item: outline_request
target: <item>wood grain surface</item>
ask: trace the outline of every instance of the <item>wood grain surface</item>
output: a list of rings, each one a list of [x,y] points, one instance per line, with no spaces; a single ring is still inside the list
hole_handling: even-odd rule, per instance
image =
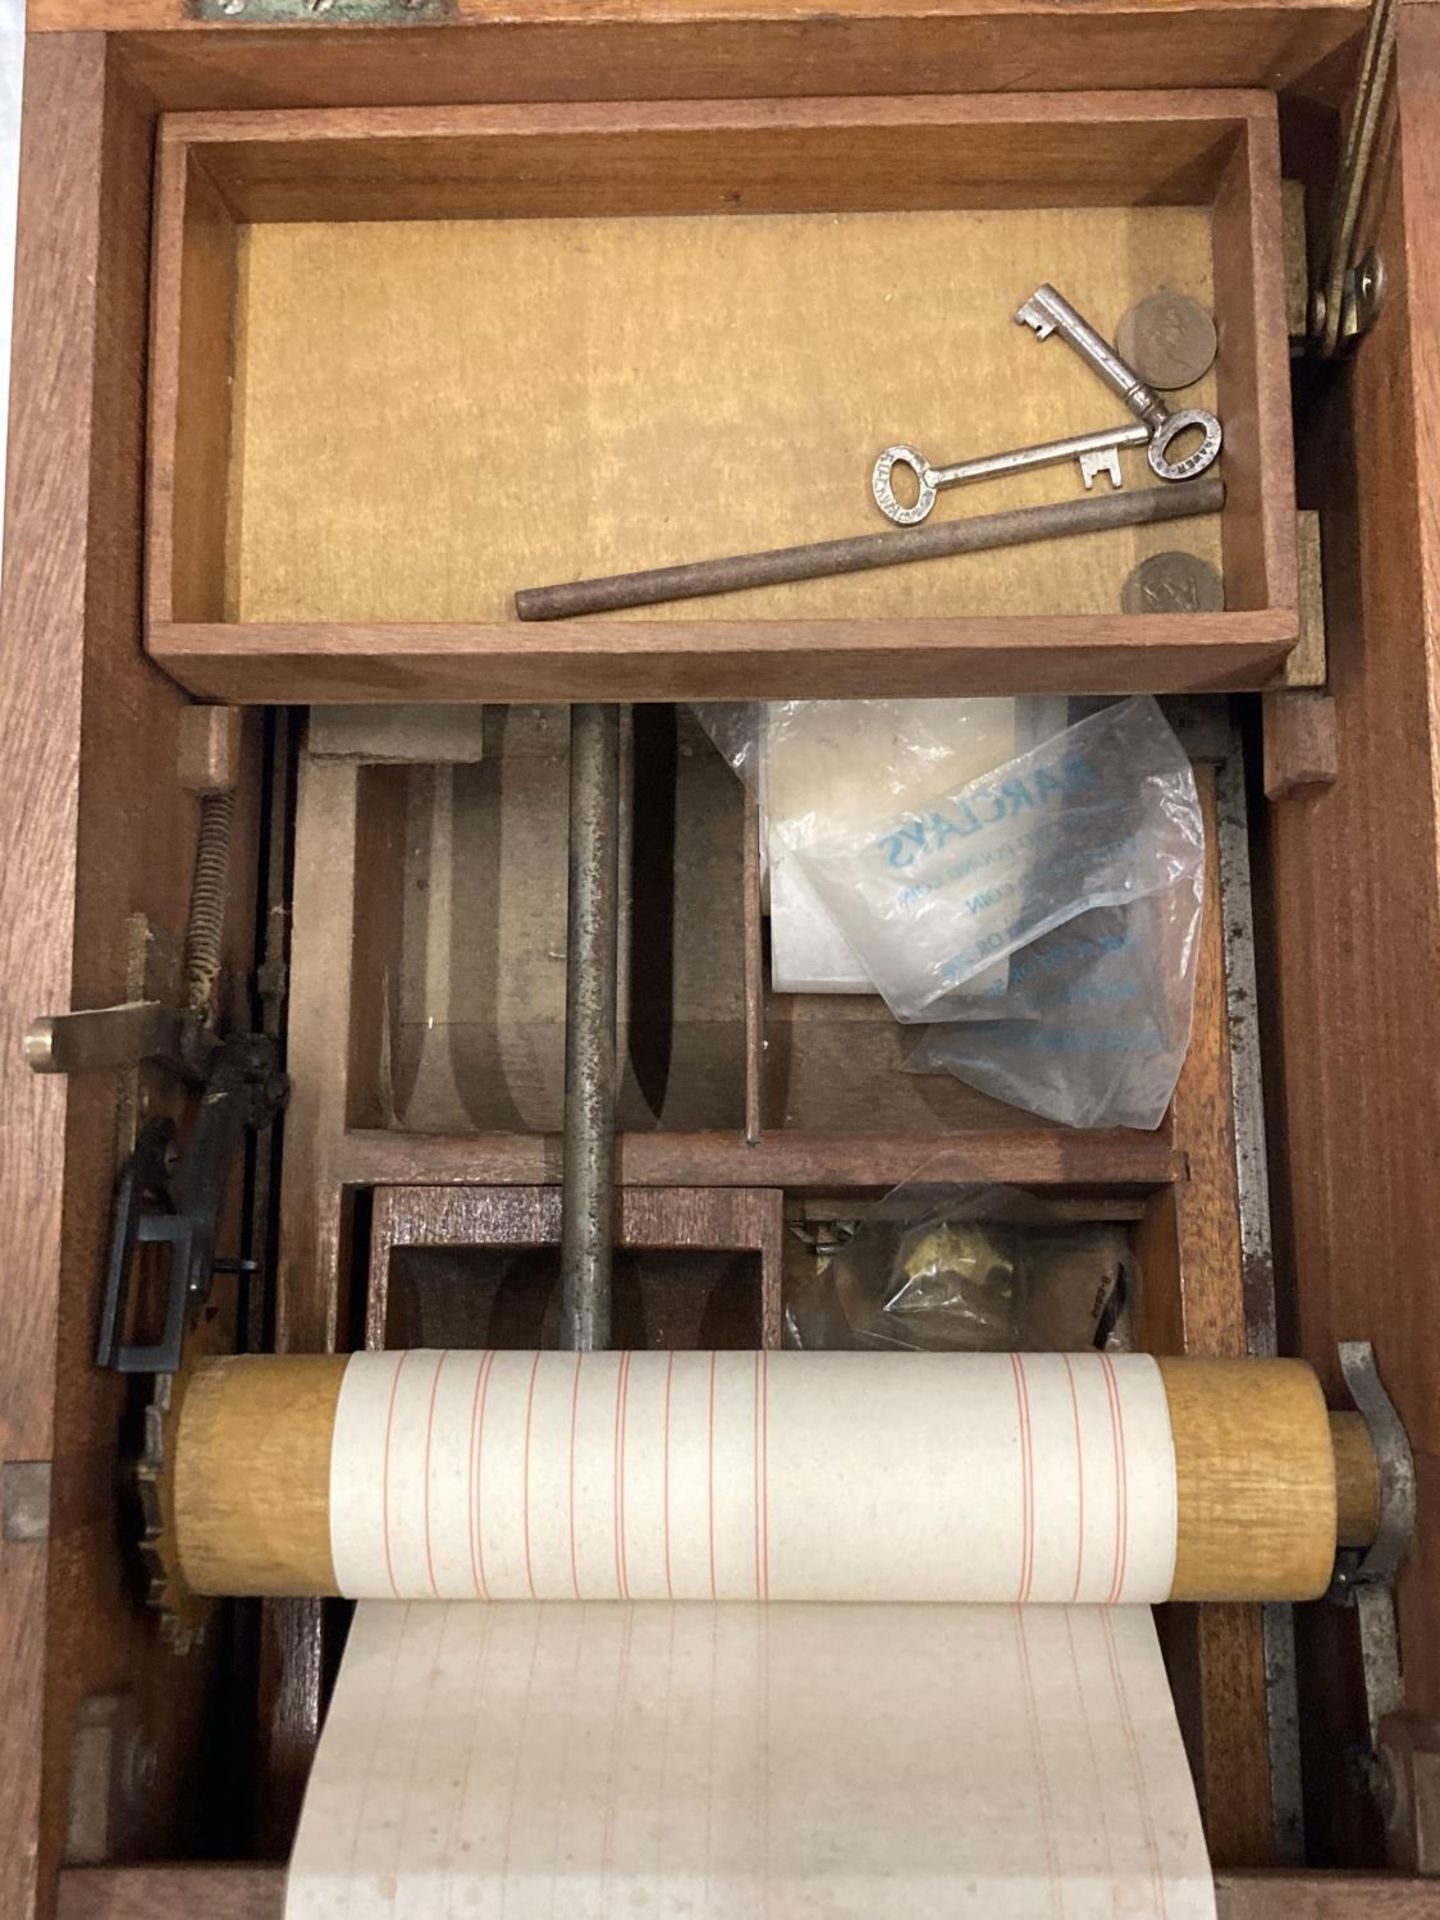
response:
[[[159,626],[147,636],[152,657],[194,695],[242,704],[424,700],[548,701],[582,699],[669,700],[807,697],[823,682],[832,696],[912,697],[1083,691],[1094,693],[1217,691],[1264,686],[1272,679],[1293,638],[1293,617],[1278,611],[1213,615],[1043,616],[961,620],[907,618],[902,632],[893,620],[765,622],[581,620],[527,626],[511,622],[485,626],[247,625]]]
[[[112,1004],[125,997],[132,913],[143,913],[179,937],[193,860],[195,807],[174,776],[180,692],[140,654],[141,483],[151,124],[144,100],[126,82],[102,38],[56,36],[33,42],[27,56],[8,475],[0,721],[7,773],[0,799],[6,854],[0,873],[3,1009],[0,1080],[6,1142],[0,1160],[5,1279],[0,1289],[0,1456],[53,1461],[50,1541],[0,1545],[0,1649],[5,1737],[0,1753],[0,1911],[18,1918],[49,1907],[62,1840],[75,1713],[86,1695],[124,1690],[157,1754],[156,1788],[132,1824],[131,1845],[184,1845],[195,1833],[200,1784],[189,1760],[213,1664],[200,1656],[179,1669],[135,1596],[115,1539],[115,1482],[125,1383],[92,1366],[97,1300],[115,1172],[116,1077],[100,1074],[72,1084],[29,1075],[19,1039],[36,1014]]]
[[[331,1551],[329,1491],[332,1435],[345,1358],[338,1355],[288,1355],[282,1368],[245,1355],[199,1363],[189,1382],[175,1436],[174,1523],[181,1567],[197,1593],[249,1592],[329,1594],[337,1590]]]
[[[62,1877],[58,1920],[185,1920],[202,1911],[211,1920],[282,1920],[285,1870],[272,1866],[159,1866],[67,1871]],[[1216,1874],[1216,1920],[1436,1920],[1440,1915],[1440,1881],[1390,1875],[1310,1872],[1271,1873],[1220,1871]]]
[[[923,1170],[927,1180],[1051,1186],[1110,1186],[1141,1190],[1167,1187],[1182,1165],[1165,1135],[1126,1130],[1079,1132],[1062,1128],[1026,1128],[1014,1132],[1002,1127],[938,1137],[903,1133],[771,1131],[753,1145],[740,1133],[629,1133],[618,1140],[617,1169],[621,1184],[636,1186],[690,1185],[783,1187],[824,1191],[879,1192]],[[427,1135],[356,1129],[345,1132],[333,1151],[332,1174],[346,1184],[534,1184],[560,1181],[563,1143],[561,1135]]]
[[[1327,1410],[1313,1369],[1295,1360],[1161,1358],[1159,1363],[1169,1403],[1176,1458],[1178,1537],[1173,1594],[1183,1600],[1316,1599],[1328,1586],[1335,1556],[1337,1497],[1335,1460]]]
[[[1182,91],[1039,91],[747,101],[728,94],[708,100],[553,102],[475,106],[167,115],[160,149],[197,159],[236,219],[251,223],[859,211],[1006,210],[1212,204],[1233,184],[1245,199],[1256,156],[1236,134],[1275,123],[1269,90],[1196,88]],[[1250,234],[1235,232],[1237,253],[1250,252]]]
[[[1288,688],[1262,695],[1263,761],[1263,786],[1266,799],[1272,801],[1335,784],[1340,770],[1338,725],[1334,700],[1320,688]]]
[[[500,12],[486,0],[453,0],[446,13],[462,27],[407,26],[404,60],[396,59],[390,29],[325,28],[310,20],[273,30],[228,21],[207,27],[198,24],[188,0],[33,0],[29,18],[34,29],[126,29],[125,58],[165,107],[239,107],[562,98],[633,98],[968,90],[1251,85],[1307,89],[1332,104],[1348,82],[1349,62],[1329,57],[1358,39],[1363,24],[1360,0],[1300,7],[1291,0],[1218,0],[1190,7],[1177,0],[1089,0],[1082,17],[1024,0],[850,0],[819,14],[795,0],[725,0],[700,12],[685,0],[615,0],[577,12],[563,0],[513,0]]]
[[[1300,502],[1321,512],[1326,567],[1328,671],[1339,750],[1335,784],[1273,805],[1267,819],[1275,915],[1268,984],[1283,1068],[1276,1114],[1277,1249],[1282,1296],[1292,1298],[1297,1348],[1315,1362],[1336,1404],[1344,1404],[1335,1342],[1368,1338],[1416,1451],[1420,1502],[1415,1548],[1399,1579],[1398,1599],[1407,1706],[1425,1715],[1440,1712],[1440,1639],[1433,1614],[1440,1576],[1440,1318],[1435,1311],[1434,1250],[1440,1243],[1440,1003],[1434,985],[1440,950],[1440,440],[1440,266],[1433,239],[1440,212],[1440,10],[1425,4],[1403,8],[1395,63],[1400,127],[1381,175],[1373,237],[1388,265],[1388,299],[1345,374],[1316,385],[1300,420]],[[1330,1760],[1362,1698],[1354,1622],[1311,1609],[1296,1621],[1310,1823],[1332,1860],[1379,1860],[1382,1841],[1372,1804]]]

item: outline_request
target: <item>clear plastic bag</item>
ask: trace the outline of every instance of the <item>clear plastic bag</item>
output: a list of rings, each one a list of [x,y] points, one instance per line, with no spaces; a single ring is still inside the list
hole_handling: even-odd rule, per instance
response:
[[[821,1350],[858,1348],[927,1351],[1081,1350],[1114,1344],[1133,1291],[1133,1263],[1122,1231],[1103,1225],[1058,1226],[1049,1207],[1020,1190],[994,1186],[960,1186],[915,1178],[892,1191],[863,1218],[854,1235],[816,1276],[787,1287],[784,1332],[787,1346]]]
[[[756,709],[703,709],[701,718],[771,814],[771,825],[846,945],[900,1021],[955,1024],[925,1037],[907,1062],[913,1071],[948,1071],[1012,1103],[1071,1125],[1155,1127],[1163,1117],[1188,1040],[1204,863],[1203,822],[1189,760],[1154,699],[1139,697],[1111,704],[1068,727],[1055,727],[1057,702],[797,702]],[[796,745],[809,765],[829,769],[829,784],[808,782],[802,805],[765,775]]]
[[[1157,1127],[1169,1105],[1189,1038],[1200,903],[1198,874],[1195,886],[1178,884],[1125,907],[1099,907],[1070,920],[1011,958],[1007,991],[981,1003],[987,1018],[928,1027],[918,1036],[904,1063],[911,1073],[949,1072],[993,1096],[1076,1128]]]

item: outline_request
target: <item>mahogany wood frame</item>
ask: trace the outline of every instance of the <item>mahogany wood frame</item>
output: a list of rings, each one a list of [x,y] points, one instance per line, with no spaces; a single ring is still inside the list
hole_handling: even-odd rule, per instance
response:
[[[389,32],[199,27],[179,0],[32,0],[3,608],[5,789],[3,1098],[8,1150],[0,1159],[7,1339],[0,1346],[0,1452],[56,1465],[51,1540],[0,1544],[0,1663],[5,1673],[6,1741],[0,1757],[0,1909],[49,1913],[58,1884],[69,1915],[210,1911],[259,1919],[279,1910],[275,1870],[130,1868],[56,1876],[69,1732],[68,1701],[151,1664],[132,1619],[110,1605],[87,1626],[75,1574],[109,1523],[113,1385],[88,1373],[90,1299],[74,1275],[93,1272],[108,1203],[110,1088],[31,1080],[15,1041],[35,1011],[112,999],[123,976],[124,914],[138,904],[173,925],[182,909],[191,848],[162,745],[179,697],[139,654],[140,422],[149,141],[156,111],[550,97],[707,93],[845,91],[858,73],[890,92],[1039,85],[1261,84],[1333,101],[1360,26],[1359,6],[1096,4],[1063,17],[1031,4],[842,5],[802,19],[778,3],[697,23],[691,9],[616,4],[576,17],[518,0],[504,22],[412,30],[400,61]],[[1274,1018],[1286,1098],[1275,1159],[1298,1349],[1326,1367],[1337,1335],[1369,1336],[1420,1448],[1422,1542],[1401,1587],[1405,1666],[1413,1706],[1440,1708],[1440,1650],[1433,1629],[1439,1335],[1421,1260],[1440,1241],[1435,1008],[1420,971],[1440,948],[1434,802],[1438,720],[1430,700],[1440,606],[1438,266],[1426,246],[1440,212],[1440,10],[1406,0],[1399,45],[1400,138],[1384,236],[1392,279],[1382,322],[1314,414],[1315,464],[1301,491],[1326,512],[1335,566],[1329,611],[1342,777],[1329,799],[1288,802],[1271,817]],[[1220,1875],[1222,1911],[1245,1919],[1434,1913],[1437,1883],[1324,1874]],[[1403,978],[1388,968],[1387,927],[1411,935]],[[1403,816],[1375,810],[1380,792],[1413,796]],[[1064,1143],[1042,1141],[1040,1159],[1056,1166]],[[478,0],[456,0],[455,20],[474,19]],[[1378,820],[1397,820],[1376,858]]]

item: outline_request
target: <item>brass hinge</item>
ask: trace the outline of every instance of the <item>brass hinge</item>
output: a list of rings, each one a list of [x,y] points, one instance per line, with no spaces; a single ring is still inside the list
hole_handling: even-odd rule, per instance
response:
[[[455,17],[455,0],[189,0],[192,17],[205,22],[254,25],[298,23],[387,25],[433,23]]]
[[[1399,0],[1371,0],[1355,93],[1346,124],[1324,242],[1311,282],[1307,332],[1311,351],[1328,360],[1366,332],[1379,314],[1385,295],[1385,261],[1374,248],[1355,258],[1356,238],[1368,190],[1385,97],[1392,70]]]

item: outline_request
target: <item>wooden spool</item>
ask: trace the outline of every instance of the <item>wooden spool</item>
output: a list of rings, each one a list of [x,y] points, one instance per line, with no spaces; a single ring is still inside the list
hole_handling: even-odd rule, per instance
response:
[[[1172,1600],[1299,1600],[1317,1597],[1328,1586],[1337,1544],[1363,1545],[1373,1536],[1379,1504],[1376,1462],[1359,1415],[1328,1414],[1315,1373],[1299,1360],[1161,1359],[1158,1363],[1169,1403],[1177,1472],[1178,1534]],[[204,1594],[329,1595],[338,1592],[329,1529],[331,1442],[346,1356],[244,1356],[201,1363],[189,1383],[179,1414],[171,1508],[181,1570],[193,1590]]]

